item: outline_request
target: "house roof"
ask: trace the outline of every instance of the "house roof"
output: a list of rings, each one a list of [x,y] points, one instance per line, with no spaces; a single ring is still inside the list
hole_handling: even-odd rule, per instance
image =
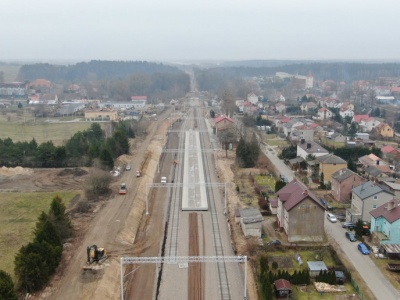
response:
[[[376,219],[381,217],[386,219],[389,223],[392,223],[400,219],[400,200],[396,199],[395,199],[386,203],[371,211],[370,214]]]
[[[330,110],[324,107],[323,107],[319,109],[319,112],[329,111],[330,113]]]
[[[317,143],[313,141],[307,141],[304,143],[299,143],[298,146],[308,153],[310,154],[317,153],[324,153],[328,154],[330,152],[324,148]],[[309,143],[310,147],[308,149],[307,146]]]
[[[316,160],[323,164],[347,164],[347,161],[337,156],[332,153],[329,154],[317,157]]]
[[[360,163],[361,163],[364,165],[377,165],[379,160],[379,165],[387,165],[387,163],[379,157],[371,153],[371,154],[363,156],[358,159]]]
[[[310,271],[317,271],[324,270],[328,270],[324,262],[322,261],[308,261],[307,263]]]
[[[383,172],[378,168],[375,167],[377,166],[370,165],[366,168],[365,169],[365,173],[369,174],[371,176],[376,177],[382,174]]]
[[[233,123],[234,121],[234,120],[224,115],[222,116],[221,116],[214,118],[214,122],[217,123],[218,123],[224,120],[227,120]]]
[[[382,153],[389,153],[396,150],[393,146],[389,145],[387,145],[381,148]]]
[[[360,123],[362,119],[368,119],[369,117],[369,115],[365,114],[367,115],[355,115],[353,116],[354,120],[356,123]]]
[[[291,285],[289,281],[284,279],[279,279],[273,282],[274,285],[276,290],[292,290]]]
[[[360,177],[359,175],[352,171],[347,168],[344,168],[332,174],[332,179],[334,179],[339,182],[341,182],[350,177],[354,175]]]
[[[367,181],[369,182],[363,183],[359,186],[352,189],[352,192],[358,196],[361,200],[363,200],[381,192],[385,192],[390,193],[389,191],[384,190],[382,186],[371,181]]]
[[[262,222],[264,219],[261,214],[259,210],[255,208],[244,208],[239,210],[240,212],[240,216],[244,224],[249,224],[253,223]]]
[[[147,96],[131,96],[131,100],[147,100]]]
[[[387,186],[394,190],[400,191],[400,184],[394,182],[386,181],[382,184],[388,185]]]
[[[394,86],[393,87],[392,86],[390,90],[392,91],[390,92],[400,92],[400,87]]]
[[[287,211],[289,211],[298,204],[308,197],[317,203],[320,207],[324,208],[316,196],[311,192],[308,189],[304,184],[294,179],[277,192],[279,200],[283,202],[283,205]]]
[[[336,132],[331,135],[331,139],[334,139],[338,137],[342,137],[345,138],[345,136],[344,136],[340,133]]]

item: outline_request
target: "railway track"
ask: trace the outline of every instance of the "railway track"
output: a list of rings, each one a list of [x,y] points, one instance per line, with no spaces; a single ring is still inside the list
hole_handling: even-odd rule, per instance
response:
[[[202,271],[202,263],[196,263],[190,263],[188,273],[188,287],[189,285],[188,294],[188,299],[199,300],[204,300],[204,293]],[[200,256],[200,249],[199,234],[198,227],[199,229],[198,220],[198,213],[190,213],[189,218],[189,256]]]
[[[211,185],[206,189],[209,206],[209,210],[211,215],[212,235],[214,243],[215,251],[215,256],[224,256],[224,252],[222,242],[220,229],[219,227],[218,216],[215,203],[214,189]],[[231,295],[226,265],[225,266],[225,262],[218,262],[217,264],[219,284],[220,295],[220,299],[226,300],[231,299]],[[210,167],[208,154],[202,151],[202,158],[206,180],[210,182],[211,180],[210,174],[215,170]],[[204,133],[200,133],[201,148],[206,147]],[[205,126],[204,122],[202,122],[200,127],[204,132]],[[197,117],[197,109],[195,115]]]

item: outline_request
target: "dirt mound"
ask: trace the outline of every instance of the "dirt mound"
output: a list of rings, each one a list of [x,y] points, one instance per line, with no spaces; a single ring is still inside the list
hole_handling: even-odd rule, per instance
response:
[[[83,176],[88,174],[88,172],[80,168],[66,168],[58,173],[58,176],[66,176],[70,175],[77,176]]]
[[[0,175],[6,176],[25,175],[29,175],[33,174],[33,170],[28,168],[24,168],[19,166],[14,168],[8,168],[4,166],[1,168],[0,169]]]

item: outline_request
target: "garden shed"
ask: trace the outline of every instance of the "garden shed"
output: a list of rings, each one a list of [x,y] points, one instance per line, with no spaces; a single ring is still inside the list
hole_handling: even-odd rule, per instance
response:
[[[284,279],[279,279],[275,281],[274,281],[273,285],[274,285],[275,294],[278,299],[281,298],[286,298],[291,295],[292,291],[291,285],[289,281]]]
[[[308,268],[310,273],[310,277],[313,278],[315,278],[318,274],[319,276],[320,271],[328,271],[328,270],[324,262],[322,261],[308,261],[307,264],[308,264]]]

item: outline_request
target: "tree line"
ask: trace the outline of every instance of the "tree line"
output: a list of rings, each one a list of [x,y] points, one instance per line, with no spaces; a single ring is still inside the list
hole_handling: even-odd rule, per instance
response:
[[[217,85],[222,83],[226,86],[228,80],[237,80],[241,78],[259,76],[273,76],[278,72],[286,72],[290,74],[298,74],[307,75],[310,71],[314,77],[320,80],[329,80],[350,82],[358,80],[374,80],[380,77],[400,77],[400,63],[365,63],[343,62],[299,62],[297,63],[288,63],[277,65],[273,65],[266,67],[256,63],[249,66],[244,65],[238,66],[224,66],[206,69],[196,70],[196,77],[200,86],[205,90],[214,89]],[[203,88],[208,86],[208,89]]]
[[[114,159],[120,155],[129,153],[129,138],[134,138],[135,134],[129,122],[120,122],[118,123],[112,123],[112,134],[108,138],[98,123],[93,123],[88,130],[76,132],[63,146],[55,146],[51,140],[38,145],[34,138],[29,142],[13,142],[11,138],[0,139],[0,164],[9,167],[13,167],[17,166],[42,168],[91,166],[97,159],[105,169],[112,169],[114,166]]]
[[[0,299],[18,300],[16,290],[25,293],[29,293],[37,291],[43,287],[54,273],[61,260],[62,254],[62,241],[70,237],[72,233],[72,229],[70,221],[65,212],[66,208],[61,198],[57,196],[52,200],[48,214],[42,211],[35,225],[33,240],[26,245],[21,247],[14,259],[14,270],[16,278],[16,287],[14,284],[10,275],[0,269]]]

